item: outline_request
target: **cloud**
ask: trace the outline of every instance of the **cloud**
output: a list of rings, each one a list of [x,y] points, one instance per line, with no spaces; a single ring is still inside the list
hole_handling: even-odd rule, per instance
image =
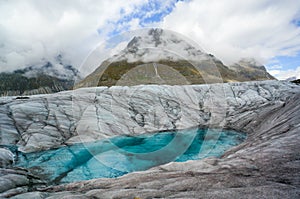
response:
[[[176,31],[190,37],[202,46],[207,51],[215,55],[227,64],[233,63],[244,57],[252,57],[263,63],[276,56],[295,55],[300,49],[300,28],[296,25],[300,15],[300,1],[296,0],[288,0],[284,1],[276,0],[262,0],[258,1],[248,0],[221,0],[204,0],[198,1],[197,0],[185,2],[178,2],[172,12],[166,16],[161,24],[162,27]]]
[[[105,39],[107,35],[114,27],[108,26],[111,21],[117,21],[124,16],[128,15],[134,11],[136,7],[142,6],[145,2],[141,0],[125,1],[121,0],[99,1],[86,0],[88,1],[76,1],[70,0],[60,1],[56,0],[50,1],[37,1],[33,0],[23,1],[0,1],[0,70],[4,71],[40,63],[44,60],[48,60],[53,61],[57,55],[62,54],[64,59],[69,62],[78,66],[83,60],[87,53],[101,41]],[[134,21],[130,23],[133,27],[136,22]]]
[[[268,67],[269,70],[277,69],[281,69],[284,68],[280,65],[273,65]]]
[[[129,31],[139,29],[145,27],[157,27],[164,16],[168,15],[173,9],[177,0],[163,0],[165,1],[157,0],[149,0],[143,2],[145,3],[137,7],[130,13],[128,15],[124,15],[123,17],[116,21],[111,21],[110,25],[115,27],[114,30],[110,35],[110,36],[114,36],[121,33],[125,31]]]
[[[269,73],[275,77],[280,80],[285,80],[292,77],[297,77],[295,78],[300,79],[300,66],[295,69],[284,70],[276,69],[272,69],[268,71]]]
[[[37,65],[49,61],[55,62],[57,55],[62,54],[64,63],[73,65],[78,68],[90,51],[109,38],[125,31],[146,27],[160,27],[176,31],[192,39],[202,46],[204,50],[215,55],[227,64],[234,62],[244,57],[253,57],[264,63],[276,56],[296,55],[300,48],[300,30],[299,26],[300,12],[300,0],[262,0],[258,1],[248,0],[195,0],[187,1],[167,0],[163,1],[155,0],[133,0],[129,1],[119,0],[100,1],[94,0],[63,0],[42,1],[30,0],[24,1],[4,0],[0,2],[0,72],[20,68],[31,65]],[[91,72],[97,66],[93,66],[86,69],[85,73]],[[97,56],[102,55],[99,51]]]

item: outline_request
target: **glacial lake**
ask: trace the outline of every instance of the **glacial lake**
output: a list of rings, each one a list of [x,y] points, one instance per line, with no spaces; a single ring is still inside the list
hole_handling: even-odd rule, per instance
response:
[[[45,151],[30,153],[23,153],[19,152],[17,156],[15,166],[27,168],[34,174],[49,182],[51,184],[56,184],[73,182],[97,178],[113,178],[121,176],[131,172],[144,170],[173,161],[180,162],[191,160],[196,160],[208,157],[219,157],[230,148],[239,144],[245,140],[246,135],[240,132],[214,129],[209,129],[194,128],[185,130],[161,132],[134,136],[120,136],[89,143],[76,144]]]

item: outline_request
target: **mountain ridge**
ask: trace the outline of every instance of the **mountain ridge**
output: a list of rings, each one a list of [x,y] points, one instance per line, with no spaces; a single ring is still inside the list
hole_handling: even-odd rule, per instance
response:
[[[72,89],[76,80],[81,78],[79,71],[70,65],[64,65],[60,63],[60,67],[57,67],[52,63],[48,61],[42,66],[32,66],[26,67],[22,69],[18,69],[12,72],[4,72],[0,73],[0,96],[12,96],[23,95],[46,94],[53,93],[65,90],[69,90]]]
[[[125,85],[135,85],[134,81],[138,84],[155,84],[158,82],[151,82],[149,78],[142,81],[133,78],[131,82],[122,81],[128,73],[137,73],[134,68],[137,67],[141,68],[143,64],[161,64],[165,65],[177,71],[187,80],[187,84],[200,84],[222,82],[236,82],[258,80],[276,79],[268,73],[263,65],[258,64],[254,59],[243,59],[239,62],[233,65],[227,66],[213,55],[207,53],[191,44],[190,42],[183,39],[175,33],[161,29],[151,29],[147,32],[143,32],[139,35],[134,35],[123,50],[102,62],[99,67],[76,85],[75,88],[94,86],[111,86],[120,84]],[[149,76],[149,74],[153,76],[158,72],[153,66],[150,73],[149,71],[151,67],[148,65],[148,68],[144,68],[144,72],[140,69],[139,75]],[[164,82],[168,84],[170,82]]]

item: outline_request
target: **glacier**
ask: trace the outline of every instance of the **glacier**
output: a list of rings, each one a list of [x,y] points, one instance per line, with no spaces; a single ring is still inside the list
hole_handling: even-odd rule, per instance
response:
[[[179,86],[155,85],[143,85],[131,87],[111,87],[85,88],[48,95],[37,95],[22,99],[15,97],[0,97],[0,105],[0,155],[0,197],[27,198],[75,197],[84,198],[98,197],[103,198],[132,198],[136,197],[145,198],[149,197],[166,198],[210,197],[221,196],[235,198],[298,198],[300,194],[299,188],[300,170],[299,164],[300,138],[299,134],[300,130],[300,89],[298,85],[283,81],[261,81],[255,82]],[[115,166],[122,176],[118,177],[87,180],[75,179],[82,170],[78,170],[68,177],[76,182],[51,185],[42,177],[32,173],[30,167],[15,167],[14,161],[18,164],[13,156],[17,157],[21,154],[36,154],[48,151],[62,152],[64,147],[75,146],[85,143],[91,143],[124,136],[137,137],[162,132],[188,129],[192,127],[215,129],[232,130],[246,133],[247,137],[242,143],[227,150],[220,157],[206,157],[202,159],[190,160],[186,158],[153,167],[144,171],[137,171],[122,175],[131,169],[123,165]],[[56,173],[54,179],[69,181],[61,174],[66,171],[57,169],[48,173]],[[105,166],[111,154],[111,150],[98,154]],[[87,164],[92,167],[97,160],[93,157]],[[125,156],[119,155],[114,160],[126,160]],[[87,162],[83,158],[79,162]],[[86,159],[90,157],[87,152]]]

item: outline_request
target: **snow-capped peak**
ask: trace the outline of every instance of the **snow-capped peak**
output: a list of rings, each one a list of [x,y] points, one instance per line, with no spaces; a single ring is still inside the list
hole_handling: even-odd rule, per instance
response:
[[[133,37],[127,45],[120,53],[113,56],[112,60],[116,61],[125,60],[129,62],[134,62],[139,61],[147,63],[148,62],[153,62],[161,60],[173,60],[171,61],[183,60],[200,61],[204,59],[208,59],[208,55],[198,48],[193,45],[185,38],[179,35],[174,32],[160,29],[150,29],[146,31],[142,31],[137,35],[133,36]]]
[[[58,60],[60,62],[51,62],[47,61],[47,62],[41,65],[31,66],[24,69],[23,70],[23,76],[30,78],[39,76],[39,75],[43,74],[58,78],[58,79],[73,80],[79,78],[80,78],[79,71],[72,66],[70,65],[65,65],[61,62]]]
[[[265,67],[256,60],[253,58],[242,58],[241,60],[236,63],[231,65],[230,68],[234,70],[241,70],[247,68],[257,69],[261,70],[266,71]]]

